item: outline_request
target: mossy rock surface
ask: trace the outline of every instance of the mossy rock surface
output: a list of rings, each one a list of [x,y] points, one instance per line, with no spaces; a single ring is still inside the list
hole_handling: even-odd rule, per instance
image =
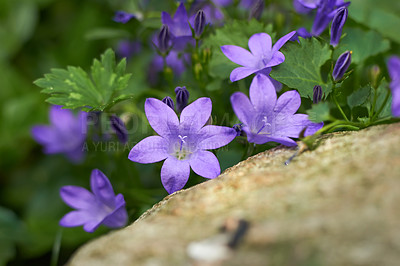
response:
[[[108,234],[81,247],[70,261],[70,265],[254,265],[399,265],[400,261],[400,123],[389,125],[376,126],[357,132],[342,132],[325,135],[320,140],[320,145],[315,151],[307,151],[298,156],[286,167],[284,163],[294,152],[293,148],[279,147],[254,156],[225,171],[220,177],[168,196],[128,227]],[[250,224],[249,230],[239,246],[228,254],[224,260],[209,262],[195,261],[188,256],[188,247],[191,243],[214,238],[221,234],[219,229],[227,219],[246,219]]]

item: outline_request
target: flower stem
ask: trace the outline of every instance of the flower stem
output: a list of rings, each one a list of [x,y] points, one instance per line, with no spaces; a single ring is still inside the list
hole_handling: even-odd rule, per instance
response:
[[[350,122],[349,121],[346,115],[343,110],[340,106],[337,100],[335,95],[333,94],[335,93],[332,93],[332,97],[337,107],[341,113],[346,122]]]
[[[387,93],[383,103],[382,104],[379,110],[375,113],[371,119],[371,121],[372,123],[383,110],[384,108],[385,107],[390,95],[390,91],[388,90],[387,89]]]

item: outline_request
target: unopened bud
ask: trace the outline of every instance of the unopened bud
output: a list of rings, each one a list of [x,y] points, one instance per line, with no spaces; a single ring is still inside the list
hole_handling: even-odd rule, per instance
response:
[[[119,117],[115,115],[111,115],[110,119],[111,125],[111,127],[117,136],[120,142],[124,144],[128,141],[128,133],[124,123],[123,122]]]
[[[168,96],[166,96],[166,97],[162,99],[162,102],[169,106],[173,111],[174,109],[174,102],[172,98]]]
[[[170,46],[170,37],[169,28],[167,25],[163,25],[159,33],[158,38],[158,48],[160,52],[164,54],[169,50]]]
[[[188,91],[185,86],[181,87],[177,87],[175,88],[176,98],[177,112],[179,113],[187,106],[189,97],[190,95]]]
[[[343,78],[344,75],[351,63],[351,57],[352,51],[347,51],[342,54],[339,57],[334,67],[332,75],[335,82],[336,82]]]
[[[195,17],[194,24],[195,37],[200,37],[203,32],[205,27],[206,19],[205,14],[203,10],[199,10],[196,15]]]
[[[258,21],[261,17],[262,13],[264,9],[264,4],[265,6],[264,0],[257,0],[252,6],[250,12],[250,19],[253,18],[257,19]]]
[[[336,47],[339,43],[342,34],[342,30],[348,16],[348,9],[345,7],[341,7],[343,8],[338,9],[332,21],[331,28],[331,39],[330,44],[334,47]]]
[[[369,75],[373,88],[377,88],[378,86],[379,79],[381,71],[378,65],[374,65],[370,68]]]
[[[313,103],[315,104],[319,103],[322,99],[322,87],[320,85],[316,85],[315,87],[314,85],[313,92]]]

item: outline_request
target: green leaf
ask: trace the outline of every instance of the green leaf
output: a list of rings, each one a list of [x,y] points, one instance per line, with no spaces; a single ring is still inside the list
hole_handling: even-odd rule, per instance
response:
[[[210,48],[213,53],[209,63],[209,75],[214,78],[224,79],[228,78],[233,69],[239,66],[228,59],[221,51],[220,47],[224,45],[234,45],[242,47],[246,49],[249,38],[255,33],[266,32],[274,39],[275,35],[272,31],[272,24],[266,25],[256,20],[252,20],[248,22],[238,21],[235,20],[234,23],[226,24],[221,28],[217,29],[215,33],[204,40],[203,47]]]
[[[364,31],[358,28],[345,28],[344,32],[345,36],[340,42],[337,48],[334,53],[334,58],[338,58],[342,53],[348,50],[352,52],[352,63],[360,63],[370,57],[386,51],[390,48],[390,42],[382,37],[380,34],[374,31]]]
[[[50,96],[46,101],[52,104],[61,105],[69,109],[81,108],[88,111],[102,111],[106,108],[110,107],[116,102],[122,98],[119,92],[125,89],[128,85],[131,74],[125,74],[126,62],[125,58],[116,64],[114,52],[109,48],[101,57],[101,60],[94,59],[91,69],[91,75],[87,74],[84,70],[79,67],[74,67],[70,66],[66,69],[52,69],[50,74],[45,74],[45,77],[37,80],[33,83],[44,89],[41,92]],[[134,95],[124,95],[123,98],[129,98]]]
[[[400,35],[398,29],[399,24],[400,26],[400,2],[391,0],[352,0],[349,9],[349,16],[357,22],[369,27],[380,32],[384,36],[389,38],[396,42],[400,43]]]
[[[313,122],[318,123],[329,120],[330,116],[329,102],[321,102],[317,104],[313,104],[311,109],[307,110],[307,114],[309,115],[309,120]]]
[[[272,68],[270,76],[291,88],[297,89],[302,97],[308,97],[312,98],[314,85],[321,85],[323,92],[327,96],[330,92],[333,84],[324,82],[321,76],[320,71],[321,66],[328,60],[331,58],[331,51],[328,45],[322,43],[315,38],[307,39],[298,38],[300,39],[300,44],[294,42],[286,44],[284,48],[281,50],[285,56],[285,62],[278,66]]]
[[[347,101],[348,104],[350,108],[353,108],[357,106],[361,106],[365,105],[366,101],[369,100],[371,93],[372,87],[371,89],[370,85],[365,86],[367,87],[363,87],[355,91],[350,95],[348,96]]]

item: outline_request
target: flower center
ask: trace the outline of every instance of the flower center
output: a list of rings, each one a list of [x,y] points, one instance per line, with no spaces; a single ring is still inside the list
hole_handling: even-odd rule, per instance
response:
[[[265,129],[266,129],[265,132],[261,133],[262,134],[267,134],[267,135],[271,134],[271,128],[272,126],[269,122],[268,124],[268,120],[267,116],[264,116],[261,122],[262,122],[262,126],[261,127],[256,134],[260,134],[260,132],[264,130]]]
[[[187,136],[178,135],[179,141],[179,150],[175,148],[174,155],[178,160],[182,160],[186,159],[186,157],[192,153],[185,144],[187,144],[185,138],[186,140]]]

